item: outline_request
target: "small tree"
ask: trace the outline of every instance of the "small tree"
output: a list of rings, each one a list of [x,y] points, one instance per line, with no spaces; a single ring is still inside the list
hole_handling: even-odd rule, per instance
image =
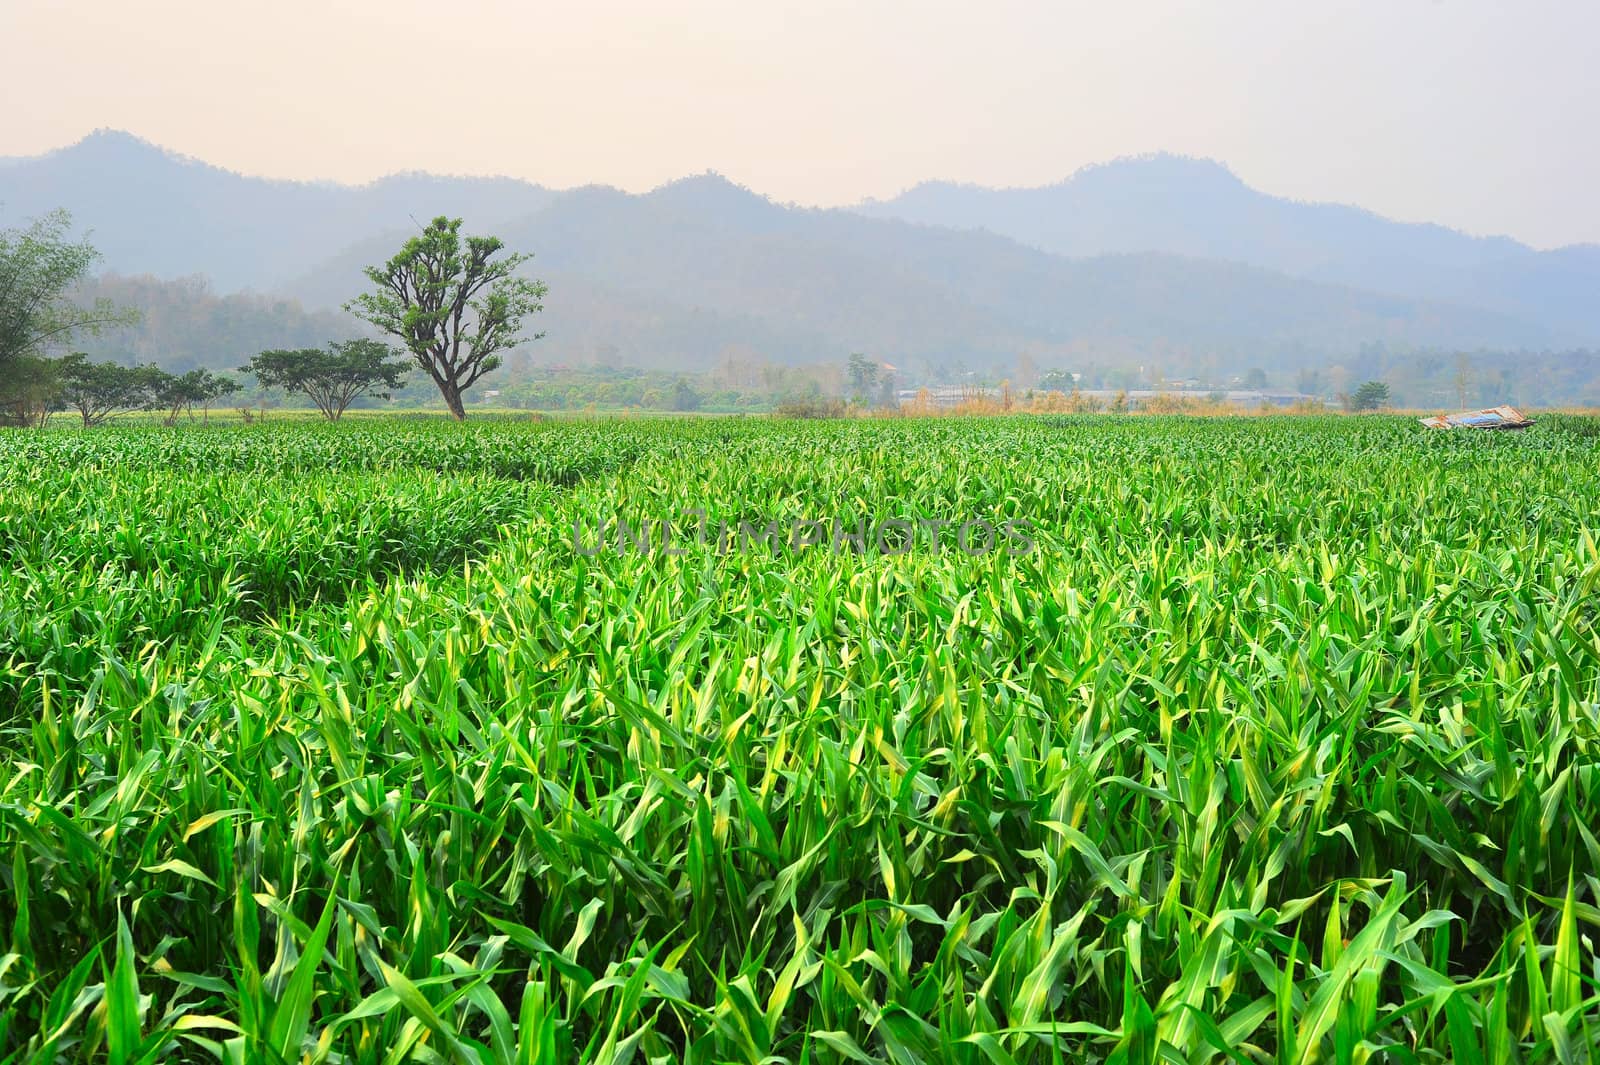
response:
[[[376,289],[346,304],[346,309],[400,340],[419,366],[431,376],[453,417],[464,420],[463,392],[502,363],[501,353],[519,344],[524,319],[543,310],[544,283],[513,275],[532,256],[514,253],[495,259],[505,246],[497,237],[460,237],[461,220],[437,217],[383,266],[367,268],[365,273]]]
[[[847,374],[851,390],[851,398],[855,403],[863,405],[867,404],[875,391],[879,375],[879,365],[861,353],[852,353],[847,364]]]
[[[75,284],[85,279],[99,255],[87,241],[70,239],[71,219],[65,211],[57,211],[42,217],[25,228],[0,230],[0,366],[20,356],[36,354],[83,331],[92,332],[107,324],[127,324],[138,317],[103,300],[91,308],[78,307],[65,298]]]
[[[898,411],[900,407],[897,382],[892,372],[884,372],[880,378],[876,400],[878,406],[886,410]]]
[[[187,413],[192,422],[194,418],[193,407],[201,404],[206,423],[209,421],[209,406],[218,399],[236,392],[240,386],[233,379],[202,368],[178,376],[162,373],[154,382],[155,401],[157,405],[170,411],[163,423],[168,426],[175,425],[180,413]]]
[[[1056,391],[1066,393],[1071,391],[1075,383],[1070,373],[1059,369],[1052,369],[1044,374],[1039,383],[1039,388],[1046,391]]]
[[[50,405],[38,406],[39,396],[57,385],[56,363],[43,357],[49,350],[68,341],[76,332],[94,332],[104,325],[129,323],[138,317],[132,312],[119,310],[104,300],[87,309],[73,304],[65,295],[88,275],[99,254],[87,241],[70,239],[70,215],[58,210],[21,229],[0,229],[0,405],[0,424],[39,424],[48,418]]]
[[[1369,380],[1358,387],[1355,393],[1351,396],[1349,405],[1351,410],[1357,412],[1375,411],[1387,405],[1390,399],[1390,390],[1388,385],[1380,381]]]
[[[679,412],[691,412],[699,409],[703,401],[703,397],[690,383],[685,377],[679,377],[674,384],[672,396],[672,410]]]
[[[61,361],[62,397],[68,405],[78,410],[85,428],[98,426],[115,414],[147,409],[155,402],[156,391],[165,375],[154,366],[127,367],[112,363],[89,363],[85,355],[76,353]]]
[[[327,420],[338,421],[355,400],[368,395],[388,400],[394,390],[402,388],[408,367],[401,352],[377,340],[358,339],[328,344],[326,349],[313,348],[268,350],[257,355],[241,371],[253,374],[264,389],[277,387],[308,396]]]
[[[58,409],[62,396],[62,360],[51,359],[36,355],[17,355],[0,365],[0,425],[19,427],[44,427],[54,411]]]

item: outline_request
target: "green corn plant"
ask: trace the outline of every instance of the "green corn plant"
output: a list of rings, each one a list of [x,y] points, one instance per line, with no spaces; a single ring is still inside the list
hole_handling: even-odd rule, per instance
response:
[[[708,418],[445,425],[418,419],[0,434],[0,1061],[447,1062],[1513,1062],[1593,1060],[1600,1047],[1600,547],[1600,458],[1592,436],[1542,424],[1522,434],[1428,434],[1405,418],[1028,418],[803,422]],[[919,536],[906,554],[789,543],[791,522],[834,518],[907,521]],[[669,552],[596,541],[600,523],[676,520],[693,510],[733,536]],[[1029,521],[1031,551],[963,552],[957,530],[969,519]],[[739,542],[739,523],[779,524],[779,541]]]

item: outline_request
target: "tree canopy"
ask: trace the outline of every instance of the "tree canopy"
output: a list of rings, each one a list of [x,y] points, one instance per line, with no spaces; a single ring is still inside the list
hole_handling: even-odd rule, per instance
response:
[[[102,424],[112,415],[151,408],[171,377],[154,365],[130,367],[108,362],[92,363],[80,352],[59,361],[58,374],[61,398],[78,411],[86,428]]]
[[[868,403],[878,384],[880,369],[879,364],[860,352],[850,354],[847,371],[852,401],[864,405]]]
[[[328,421],[338,421],[352,403],[365,395],[388,399],[393,391],[403,387],[409,365],[400,351],[377,340],[363,338],[329,343],[325,348],[276,349],[261,352],[240,370],[254,375],[263,388],[281,388],[308,396]]]
[[[51,415],[59,406],[62,390],[62,361],[31,354],[14,355],[0,365],[0,426],[42,426],[48,423]]]
[[[1357,412],[1378,410],[1388,404],[1390,397],[1390,388],[1385,382],[1371,380],[1361,384],[1351,398],[1350,408]]]
[[[165,422],[168,426],[175,424],[180,413],[187,413],[192,420],[194,406],[199,405],[208,417],[210,404],[239,390],[239,384],[231,378],[205,369],[197,369],[178,376],[161,374],[155,396],[155,405],[169,410]]]
[[[0,229],[0,424],[43,424],[60,392],[59,366],[44,357],[49,348],[69,341],[75,334],[136,319],[131,312],[118,311],[109,301],[98,301],[85,309],[66,297],[71,289],[86,277],[99,255],[86,239],[72,239],[70,215],[58,210],[20,228]]]
[[[22,356],[38,355],[54,344],[64,343],[78,332],[131,321],[132,313],[118,310],[108,301],[98,301],[88,308],[77,306],[66,297],[73,286],[85,279],[100,255],[86,239],[71,237],[71,219],[66,211],[55,211],[21,228],[0,230],[0,367]]]
[[[539,281],[517,276],[515,271],[532,256],[513,253],[496,258],[504,249],[504,242],[493,236],[461,237],[461,220],[438,216],[384,265],[363,271],[375,288],[346,304],[346,309],[398,339],[439,389],[449,411],[458,420],[465,417],[462,393],[501,364],[501,353],[528,339],[520,336],[525,319],[542,310],[546,286]]]

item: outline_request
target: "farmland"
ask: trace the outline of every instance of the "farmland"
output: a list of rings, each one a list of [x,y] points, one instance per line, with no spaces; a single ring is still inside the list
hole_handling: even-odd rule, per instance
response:
[[[0,434],[0,1056],[13,1061],[646,1062],[1589,1061],[1600,1040],[1600,450],[1587,422],[1550,416],[1523,434],[1428,433],[1406,418],[1086,418],[815,421],[744,419],[125,426]],[[1029,550],[961,551],[948,530],[897,556],[835,544],[594,550],[601,522],[674,518],[694,509],[721,521],[1028,522]]]

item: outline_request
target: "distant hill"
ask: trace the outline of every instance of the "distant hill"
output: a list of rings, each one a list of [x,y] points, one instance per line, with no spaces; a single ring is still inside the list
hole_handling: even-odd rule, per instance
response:
[[[272,314],[283,337],[348,335],[356,322],[332,311],[362,287],[361,268],[389,255],[418,220],[449,213],[537,255],[530,269],[551,284],[539,358],[689,369],[711,366],[729,346],[784,363],[837,362],[859,349],[915,370],[1007,366],[1022,353],[1042,365],[1155,365],[1168,374],[1220,375],[1262,365],[1281,377],[1302,366],[1326,365],[1374,343],[1390,350],[1543,348],[1570,342],[1564,315],[1583,286],[1586,250],[1539,254],[1504,240],[1478,241],[1434,227],[1401,227],[1350,208],[1305,207],[1254,194],[1220,167],[1170,158],[1101,168],[1058,188],[1101,211],[1088,221],[1050,209],[1054,190],[1002,194],[934,185],[866,211],[787,208],[713,175],[680,180],[641,196],[599,186],[559,192],[508,179],[400,176],[357,187],[253,179],[177,156],[125,134],[99,133],[68,149],[0,168],[0,225],[59,206],[89,227],[111,270],[127,275],[208,276],[215,287],[195,294],[194,321],[211,315],[210,354],[198,354],[196,334],[166,336],[156,322],[183,320],[175,311],[146,323],[141,344],[155,356],[225,365],[232,352],[273,343]],[[1413,244],[1494,292],[1453,301],[1399,293],[1391,286],[1310,278],[1366,249],[1385,264],[1380,238],[1414,229]],[[1360,226],[1375,234],[1318,259],[1301,230],[1331,234]],[[267,293],[240,319],[204,309],[238,288]],[[1051,237],[972,228],[986,213],[1019,230],[1031,219]],[[1248,241],[1231,230],[1248,222],[1258,231]],[[1518,265],[1528,255],[1541,266],[1536,275]],[[1167,231],[1188,235],[1158,247]],[[949,225],[925,224],[942,213]]]
[[[253,293],[216,294],[204,277],[160,279],[149,276],[131,277],[107,274],[81,287],[75,296],[84,303],[106,298],[121,306],[139,308],[142,320],[135,326],[105,330],[101,335],[77,337],[72,346],[96,359],[131,365],[153,362],[178,373],[199,367],[233,371],[259,352],[272,347],[305,347],[367,334],[364,325],[345,314],[326,311],[307,311],[291,298]]]
[[[89,229],[109,268],[121,273],[174,277],[203,273],[221,291],[269,288],[366,237],[444,213],[463,217],[480,226],[536,210],[549,200],[549,191],[524,182],[498,178],[451,178],[405,173],[360,187],[251,178],[174,154],[126,133],[102,130],[69,147],[0,168],[0,226],[64,206],[79,225]]]
[[[685,179],[639,197],[597,187],[558,194],[545,209],[497,229],[513,247],[537,249],[536,273],[552,285],[546,324],[553,345],[570,338],[617,347],[637,365],[708,365],[730,335],[784,361],[832,360],[855,348],[916,364],[982,363],[1026,351],[1046,360],[1165,361],[1171,370],[1202,363],[1219,367],[1276,359],[1296,363],[1377,340],[1390,345],[1511,346],[1548,343],[1550,332],[1506,316],[1303,281],[1248,266],[1157,253],[1074,259],[1050,255],[999,236],[866,218],[852,212],[785,208],[715,176]],[[358,246],[285,287],[308,306],[336,305],[361,288],[360,268],[394,247],[388,238]]]
[[[1110,253],[1162,252],[1244,263],[1306,279],[1337,283],[1409,297],[1484,307],[1536,321],[1557,332],[1584,339],[1600,338],[1600,245],[1580,245],[1543,253],[1505,237],[1474,237],[1437,225],[1399,223],[1355,207],[1292,201],[1255,191],[1218,162],[1157,154],[1088,167],[1058,184],[1037,188],[995,189],[939,182],[926,182],[889,201],[863,203],[858,209],[869,216],[966,229],[984,229],[1063,256],[1091,256]]]

